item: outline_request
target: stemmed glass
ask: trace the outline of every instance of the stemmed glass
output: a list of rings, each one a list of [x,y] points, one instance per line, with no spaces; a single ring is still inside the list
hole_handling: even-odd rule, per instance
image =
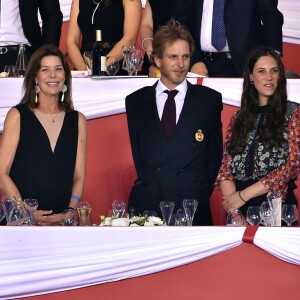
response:
[[[184,199],[183,202],[183,208],[184,208],[187,219],[187,224],[188,226],[192,226],[195,213],[198,205],[198,201],[195,199]]]
[[[142,52],[138,49],[134,47],[130,50],[130,51],[128,55],[127,65],[128,67],[128,71],[129,75],[133,75],[137,76],[138,69],[141,64],[142,64],[143,60],[143,56]]]
[[[164,222],[169,227],[172,214],[175,207],[175,203],[172,201],[161,201],[160,204],[160,208],[163,216]]]
[[[36,199],[24,199],[24,204],[26,209],[29,213],[32,225],[35,225],[35,215],[38,205],[38,200]]]
[[[83,54],[83,56],[85,63],[87,67],[88,72],[89,76],[92,72],[92,51],[85,51]]]
[[[118,58],[114,56],[108,56],[106,60],[106,71],[109,76],[113,76],[118,72],[120,68]]]
[[[272,203],[269,201],[264,201],[261,205],[261,224],[265,226],[271,226],[272,221],[273,217],[273,210]]]
[[[114,202],[113,200],[112,206],[112,210],[113,216],[117,217],[118,218],[122,218],[124,216],[126,207],[126,203],[124,201],[120,200],[115,200]]]
[[[226,222],[226,226],[243,226],[244,224],[244,219],[242,214],[240,210],[238,209],[234,209],[236,210],[228,211],[227,213]]]
[[[297,208],[295,204],[284,204],[282,208],[282,219],[287,225],[288,226],[292,226],[292,223],[297,220],[298,220],[298,213]]]
[[[16,70],[16,66],[14,65],[5,65],[4,70],[5,73],[6,71],[7,77],[16,77],[17,75]]]
[[[124,59],[123,58],[122,69],[123,69],[127,71],[128,71],[128,56],[131,50],[134,46],[130,46],[130,47],[123,46],[122,48],[122,52]]]
[[[77,209],[79,220],[79,226],[87,226],[91,225],[90,217],[91,209],[91,205],[90,203],[85,201],[82,201],[78,203]]]
[[[175,218],[175,226],[187,226],[188,222],[186,214],[184,209],[183,208],[179,208],[176,213]]]
[[[261,220],[260,207],[258,206],[249,206],[247,210],[246,217],[247,222],[251,225],[258,226],[260,224]]]

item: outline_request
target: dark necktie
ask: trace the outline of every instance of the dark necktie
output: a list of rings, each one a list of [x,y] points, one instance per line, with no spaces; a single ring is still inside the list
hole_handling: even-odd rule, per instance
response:
[[[165,103],[163,112],[161,120],[161,123],[165,132],[165,134],[168,140],[171,137],[172,133],[176,126],[176,108],[175,99],[174,99],[178,92],[177,90],[173,90],[169,91],[167,90],[163,92],[168,93],[168,97]]]
[[[224,8],[225,0],[214,0],[213,10],[212,27],[212,38],[211,36],[212,41],[212,45],[219,51],[221,51],[226,45],[226,38],[224,20]]]

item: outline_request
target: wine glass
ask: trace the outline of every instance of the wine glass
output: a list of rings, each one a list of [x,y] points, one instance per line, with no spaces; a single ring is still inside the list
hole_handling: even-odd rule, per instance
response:
[[[118,218],[122,218],[124,215],[126,207],[126,205],[125,201],[119,200],[114,200],[112,204],[112,208],[113,216]]]
[[[92,72],[92,51],[85,51],[83,54],[83,56],[85,63],[87,67],[88,72],[89,76]]]
[[[106,71],[109,76],[113,76],[118,72],[120,68],[118,58],[114,56],[108,56],[106,60]]]
[[[272,203],[269,201],[264,201],[261,205],[261,224],[265,226],[271,226],[272,221],[273,217],[273,210]]]
[[[122,49],[122,54],[124,58],[123,57],[122,69],[126,70],[127,72],[128,70],[128,57],[129,53],[134,46],[130,46],[130,47],[123,46]]]
[[[179,208],[176,213],[175,218],[175,226],[187,226],[188,224],[188,222],[186,214],[184,209],[183,208]]]
[[[5,76],[10,77],[16,77],[17,75],[16,70],[16,66],[14,65],[5,65],[4,70],[4,71],[7,75]]]
[[[63,211],[63,213],[61,221],[61,225],[64,226],[76,226],[78,223],[78,217],[75,211],[76,210],[71,209],[67,209]]]
[[[261,220],[260,207],[258,206],[249,206],[247,210],[246,217],[247,222],[251,225],[258,226],[260,224]]]
[[[198,205],[198,201],[195,199],[184,199],[183,202],[183,207],[185,211],[187,219],[187,224],[188,226],[192,226],[193,222],[193,219]]]
[[[282,208],[282,220],[288,225],[286,226],[291,226],[294,221],[298,220],[298,212],[297,208],[295,204],[284,204]]]
[[[138,69],[141,64],[142,64],[143,60],[143,56],[142,52],[138,49],[134,47],[130,50],[130,51],[128,55],[128,62],[127,60],[128,67],[128,71],[129,75],[133,75],[137,76]]]
[[[26,209],[29,213],[32,225],[35,225],[35,215],[38,205],[38,200],[36,199],[24,199],[24,204]]]
[[[175,207],[175,203],[172,201],[161,201],[160,203],[160,207],[163,217],[164,222],[168,227],[170,224],[170,222],[173,211]]]
[[[226,226],[243,226],[244,224],[244,218],[240,210],[238,209],[234,209],[236,210],[228,211],[227,213],[226,222]]]
[[[79,220],[79,226],[87,226],[91,225],[90,215],[91,211],[91,205],[90,203],[85,201],[82,201],[78,203],[77,209]]]

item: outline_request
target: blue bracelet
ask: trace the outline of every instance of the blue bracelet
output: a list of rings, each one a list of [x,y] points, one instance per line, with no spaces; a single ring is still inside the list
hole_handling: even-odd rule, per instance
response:
[[[79,203],[81,200],[81,198],[80,197],[76,195],[72,195],[71,198],[73,198],[77,200]]]

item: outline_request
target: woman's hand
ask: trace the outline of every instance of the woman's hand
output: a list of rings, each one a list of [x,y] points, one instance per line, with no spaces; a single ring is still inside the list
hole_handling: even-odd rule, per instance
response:
[[[238,191],[227,196],[223,196],[223,199],[222,204],[223,208],[227,211],[231,211],[232,210],[237,209],[244,205],[246,203],[240,198],[239,193]]]
[[[60,225],[60,224],[62,217],[62,213],[56,214],[51,214],[52,212],[52,210],[37,210],[35,214],[35,217],[36,225],[45,226],[47,226]]]

